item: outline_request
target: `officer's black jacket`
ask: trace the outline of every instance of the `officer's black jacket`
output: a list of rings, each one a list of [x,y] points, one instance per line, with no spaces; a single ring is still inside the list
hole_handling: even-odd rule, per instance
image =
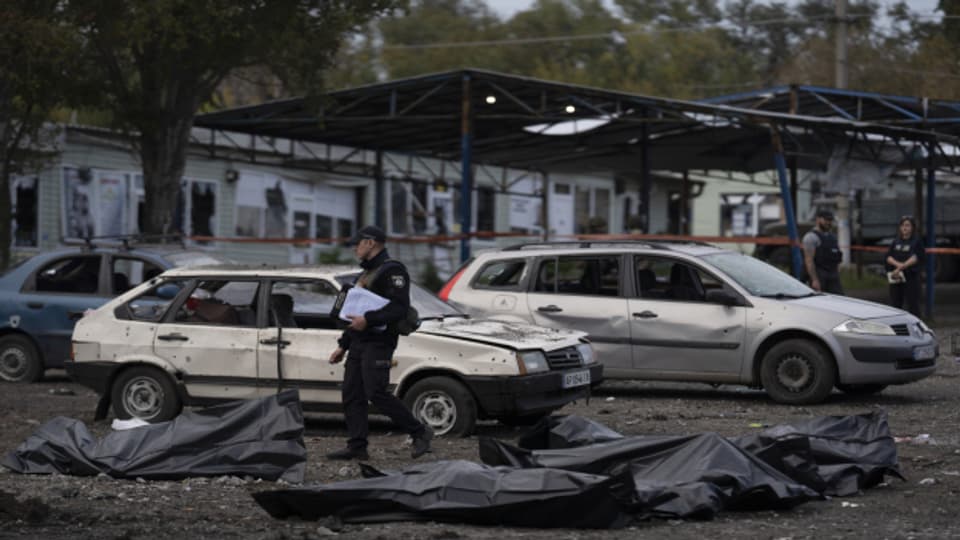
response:
[[[379,310],[366,312],[364,316],[367,322],[367,328],[363,331],[358,331],[346,328],[338,341],[339,346],[345,350],[349,349],[352,343],[365,343],[378,342],[396,347],[398,335],[388,330],[378,330],[376,328],[405,319],[410,303],[410,280],[407,270],[403,264],[398,261],[392,260],[383,265],[390,258],[385,248],[372,259],[363,261],[359,264],[365,271],[358,279],[356,286],[363,286],[372,292],[391,301]],[[371,277],[376,279],[371,283],[363,283]]]

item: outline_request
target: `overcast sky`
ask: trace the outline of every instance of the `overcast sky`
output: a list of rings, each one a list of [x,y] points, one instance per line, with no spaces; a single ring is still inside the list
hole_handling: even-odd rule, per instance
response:
[[[535,0],[485,0],[486,4],[499,14],[504,19],[508,18],[516,12],[527,8],[533,4]],[[939,0],[908,0],[907,3],[913,11],[923,14],[933,14]],[[886,6],[895,3],[895,0],[880,0],[880,6]],[[615,6],[612,0],[603,0],[609,9]]]

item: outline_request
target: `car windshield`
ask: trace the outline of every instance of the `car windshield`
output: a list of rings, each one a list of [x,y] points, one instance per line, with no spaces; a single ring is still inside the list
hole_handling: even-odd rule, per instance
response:
[[[800,298],[817,294],[813,290],[793,277],[777,268],[750,256],[731,252],[724,252],[704,256],[701,258],[723,272],[753,295],[758,296],[784,298]]]
[[[442,319],[448,317],[467,317],[469,316],[435,296],[433,293],[419,285],[411,282],[410,287],[411,305],[416,309],[422,320],[435,319]],[[337,275],[336,279],[341,286],[353,284],[360,273]]]

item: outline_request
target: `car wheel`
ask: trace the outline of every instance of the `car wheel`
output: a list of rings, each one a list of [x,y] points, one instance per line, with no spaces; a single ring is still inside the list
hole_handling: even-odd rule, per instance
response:
[[[112,386],[112,402],[116,416],[120,419],[129,419],[135,417],[152,423],[170,420],[178,415],[182,407],[181,401],[169,376],[157,368],[138,366],[127,369],[119,374]]]
[[[829,395],[834,385],[836,376],[833,361],[821,346],[809,340],[801,339],[790,339],[774,345],[763,357],[761,368],[761,381],[766,392],[777,402],[791,404],[809,404],[821,402]]]
[[[0,339],[0,380],[11,382],[37,382],[43,374],[42,360],[38,351],[29,338],[19,335],[10,335]]]
[[[477,407],[473,396],[463,384],[449,377],[429,377],[414,384],[403,396],[404,402],[418,420],[431,427],[436,435],[447,435],[459,437],[470,435],[473,431],[477,418]]]
[[[864,396],[878,393],[885,389],[888,385],[884,384],[838,384],[837,388],[847,394]]]

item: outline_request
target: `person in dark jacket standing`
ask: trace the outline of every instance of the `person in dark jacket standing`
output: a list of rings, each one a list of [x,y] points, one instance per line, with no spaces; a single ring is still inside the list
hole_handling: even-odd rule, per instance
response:
[[[802,241],[803,247],[805,268],[810,280],[810,285],[814,290],[836,294],[844,294],[839,273],[839,265],[842,260],[842,253],[839,248],[837,237],[831,231],[833,220],[832,212],[825,210],[817,211],[815,227],[804,236]]]
[[[920,311],[919,304],[921,292],[919,268],[924,256],[924,249],[919,238],[915,233],[916,229],[914,219],[910,216],[904,216],[899,219],[897,236],[888,248],[885,260],[890,279],[889,290],[890,302],[893,307],[902,309],[905,303],[909,312],[920,318]]]
[[[329,356],[329,363],[336,364],[346,358],[342,391],[342,399],[349,438],[347,448],[327,454],[328,459],[368,459],[368,403],[372,403],[378,411],[388,416],[413,439],[411,454],[415,459],[430,451],[430,442],[433,437],[432,429],[418,421],[404,404],[388,388],[392,358],[398,342],[398,333],[391,330],[391,325],[406,317],[410,303],[410,284],[407,270],[402,263],[390,259],[385,247],[386,236],[383,230],[374,226],[367,226],[360,229],[350,242],[364,272],[355,283],[390,301],[383,307],[351,318],[351,322],[338,341],[338,348]]]

